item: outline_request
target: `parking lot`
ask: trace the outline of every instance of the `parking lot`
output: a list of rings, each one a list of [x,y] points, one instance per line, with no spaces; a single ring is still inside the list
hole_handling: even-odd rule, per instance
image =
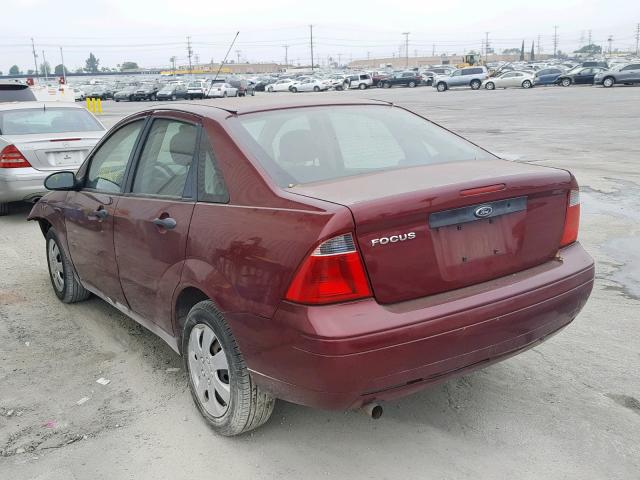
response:
[[[538,87],[525,90],[436,91],[431,87],[295,94],[326,99],[351,97],[374,98],[406,106],[507,159],[571,169],[581,185],[582,210],[580,240],[597,262],[596,286],[584,310],[571,325],[549,341],[509,360],[385,405],[385,415],[377,422],[355,412],[330,412],[279,402],[269,423],[254,432],[234,439],[217,436],[206,426],[190,397],[182,361],[164,342],[97,298],[74,305],[61,304],[53,294],[47,272],[44,241],[37,224],[25,222],[29,206],[14,208],[10,216],[0,218],[0,371],[0,479],[139,478],[222,478],[492,478],[638,479],[640,468],[640,340],[638,333],[640,298],[640,87]],[[100,119],[108,128],[129,113],[155,106],[157,102],[105,102]],[[258,93],[255,97],[206,100],[202,102],[229,107],[239,103],[271,103],[292,98],[290,93]],[[95,382],[101,377],[111,380],[106,386]]]

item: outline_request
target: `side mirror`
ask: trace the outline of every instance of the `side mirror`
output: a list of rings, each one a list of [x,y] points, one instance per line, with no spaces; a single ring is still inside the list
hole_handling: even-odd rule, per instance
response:
[[[77,181],[74,173],[67,171],[60,171],[62,172],[57,172],[50,175],[45,179],[44,184],[45,188],[49,190],[56,191],[65,191],[74,190],[77,185]]]

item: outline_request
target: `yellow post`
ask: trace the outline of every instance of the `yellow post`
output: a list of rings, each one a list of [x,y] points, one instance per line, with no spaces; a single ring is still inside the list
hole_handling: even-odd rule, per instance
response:
[[[96,113],[96,100],[93,96],[91,99],[92,108],[92,112],[95,113]]]
[[[97,112],[101,114],[102,112],[102,110],[101,99],[99,98],[96,99],[97,103]]]
[[[91,110],[90,99],[91,101],[90,97],[86,97],[86,106],[87,110]]]

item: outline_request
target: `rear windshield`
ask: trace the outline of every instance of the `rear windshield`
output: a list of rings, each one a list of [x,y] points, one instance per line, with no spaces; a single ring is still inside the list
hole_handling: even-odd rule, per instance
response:
[[[441,163],[496,158],[486,151],[414,114],[402,109],[389,106],[355,106],[327,107],[323,106],[289,109],[243,115],[238,116],[242,131],[249,134],[248,147],[274,180],[281,186],[329,180],[379,171]]]
[[[0,84],[0,102],[32,101],[35,101],[36,99],[32,91],[28,87],[23,85],[5,84]]]
[[[40,134],[72,132],[101,131],[105,129],[86,110],[73,108],[40,108],[0,111],[0,134],[7,135]]]

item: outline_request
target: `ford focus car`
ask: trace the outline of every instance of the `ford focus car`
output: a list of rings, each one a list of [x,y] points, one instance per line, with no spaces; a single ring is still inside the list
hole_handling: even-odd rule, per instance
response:
[[[364,409],[376,418],[383,412],[380,404],[519,353],[552,336],[576,317],[589,297],[594,282],[594,262],[577,241],[580,207],[578,186],[572,174],[564,170],[504,160],[403,108],[373,101],[284,105],[228,110],[205,105],[167,106],[134,114],[113,127],[76,173],[58,172],[46,179],[50,192],[33,209],[28,219],[38,222],[45,237],[49,272],[54,292],[63,303],[79,302],[94,294],[154,332],[183,357],[193,398],[204,418],[222,435],[236,435],[262,425],[271,415],[276,398],[321,409]]]

